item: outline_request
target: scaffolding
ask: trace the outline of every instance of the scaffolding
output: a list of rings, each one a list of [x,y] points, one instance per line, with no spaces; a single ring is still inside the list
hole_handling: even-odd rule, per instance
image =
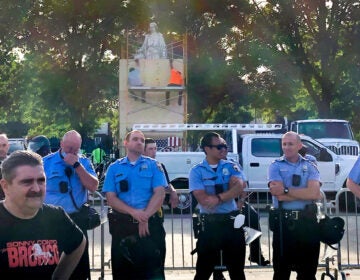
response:
[[[126,47],[122,54],[119,64],[119,129],[120,143],[122,143],[125,135],[132,127],[134,123],[180,123],[185,122],[187,111],[187,86],[186,88],[187,74],[186,41],[186,36],[181,36],[181,39],[177,39],[166,44],[166,48],[167,58],[151,59],[147,59],[142,57],[136,58],[136,51],[141,48],[140,40],[132,39],[127,33],[126,38]],[[183,85],[169,85],[170,74],[171,68],[182,73]],[[129,85],[129,73],[135,69],[140,73],[141,85]]]

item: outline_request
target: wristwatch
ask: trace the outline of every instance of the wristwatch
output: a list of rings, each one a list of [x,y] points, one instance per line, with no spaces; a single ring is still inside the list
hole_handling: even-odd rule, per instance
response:
[[[288,187],[284,187],[284,194],[288,194],[289,192],[289,188]]]
[[[75,162],[73,165],[74,170],[75,169],[80,166],[80,162],[76,161],[78,162]]]

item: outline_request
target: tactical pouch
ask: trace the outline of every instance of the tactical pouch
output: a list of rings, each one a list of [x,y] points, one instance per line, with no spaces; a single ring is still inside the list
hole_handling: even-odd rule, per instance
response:
[[[269,229],[273,232],[276,227],[276,225],[279,225],[280,219],[280,209],[270,208],[269,213]]]

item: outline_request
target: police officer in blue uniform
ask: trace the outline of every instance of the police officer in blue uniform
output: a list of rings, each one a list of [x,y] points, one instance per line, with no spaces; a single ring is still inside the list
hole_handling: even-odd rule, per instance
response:
[[[273,256],[274,280],[284,280],[290,278],[291,271],[297,271],[297,280],[315,280],[318,263],[320,245],[318,229],[318,224],[316,218],[316,206],[313,202],[321,198],[320,187],[320,178],[319,173],[315,165],[310,161],[302,157],[298,152],[302,148],[302,143],[298,134],[294,132],[286,132],[282,138],[282,144],[283,156],[270,164],[268,172],[269,185],[270,191],[273,197],[273,207],[270,212],[269,221],[270,228],[273,232]]]
[[[215,265],[219,264],[219,251],[222,250],[223,254],[223,258],[231,279],[245,279],[244,269],[245,259],[245,240],[243,228],[234,228],[234,219],[240,212],[234,199],[242,194],[244,186],[243,176],[237,164],[227,160],[223,160],[223,153],[227,146],[223,144],[220,135],[214,132],[208,132],[202,137],[200,145],[205,153],[206,157],[203,161],[192,168],[189,175],[189,186],[191,191],[199,203],[200,217],[200,230],[197,243],[197,252],[198,256],[196,266],[196,274],[194,279],[209,279],[213,271]]]
[[[346,184],[347,186],[350,190],[356,197],[360,198],[360,157],[358,157],[358,158],[351,170],[348,176]]]
[[[88,201],[88,191],[95,192],[98,187],[98,180],[94,169],[89,159],[79,154],[82,141],[81,135],[76,130],[71,130],[65,133],[60,144],[60,149],[56,152],[43,157],[44,169],[46,176],[46,190],[45,203],[62,206],[64,209],[81,229],[88,240],[87,235],[87,224],[80,212],[82,205]],[[84,279],[90,279],[90,263],[88,251],[88,242],[84,253],[78,265],[72,274],[71,279],[81,280]]]
[[[165,196],[165,186],[167,185],[163,170],[160,163],[153,159],[142,155],[144,150],[145,140],[144,134],[140,131],[134,130],[127,134],[124,142],[127,152],[127,156],[116,161],[109,166],[104,183],[103,190],[106,194],[107,201],[112,210],[109,214],[109,224],[112,241],[111,254],[113,279],[165,279],[162,261],[165,254],[165,231],[163,227],[163,221],[157,210],[160,209]]]

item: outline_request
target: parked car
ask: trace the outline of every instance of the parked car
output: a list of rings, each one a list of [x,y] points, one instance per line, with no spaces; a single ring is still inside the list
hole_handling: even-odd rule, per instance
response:
[[[8,138],[10,146],[8,153],[9,154],[17,150],[26,150],[26,143],[25,139],[21,138]]]

